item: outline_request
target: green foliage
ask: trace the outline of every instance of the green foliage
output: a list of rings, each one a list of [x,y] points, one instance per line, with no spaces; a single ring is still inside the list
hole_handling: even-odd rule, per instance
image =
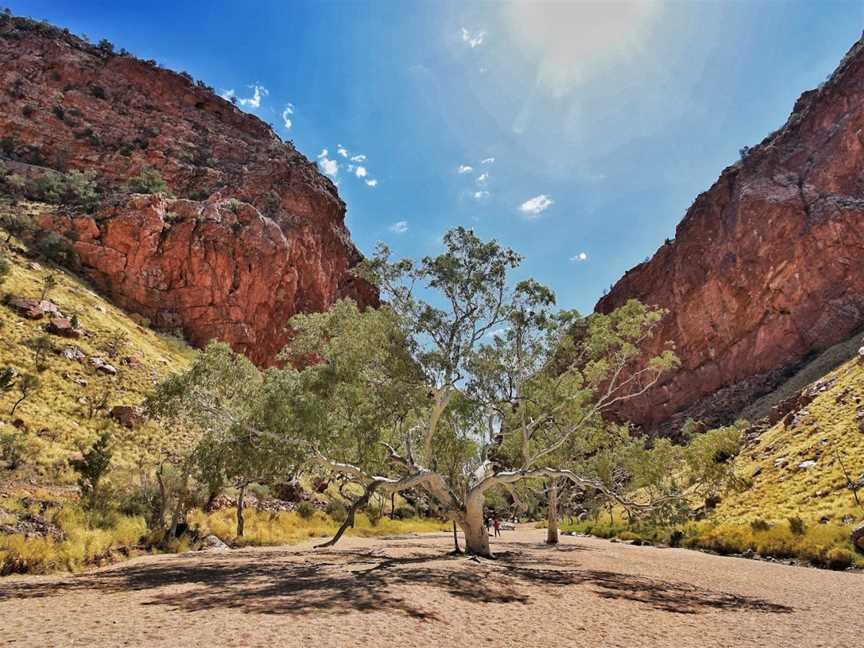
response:
[[[7,260],[2,256],[0,256],[0,286],[2,286],[11,271],[11,266]]]
[[[67,240],[53,232],[47,232],[38,239],[37,244],[38,251],[46,258],[56,263],[73,269],[77,267],[78,263],[78,255]]]
[[[7,233],[6,243],[10,241],[12,236],[16,236],[20,237],[29,235],[34,231],[35,227],[29,215],[21,211],[15,210],[5,210],[0,213],[0,225]],[[13,178],[18,176],[9,176]]]
[[[740,488],[744,486],[743,480],[737,477],[734,470],[734,459],[740,451],[742,442],[742,430],[736,426],[728,426],[695,435],[687,446],[684,455],[688,471],[689,484],[697,492],[707,497],[718,494],[730,487]]]
[[[304,520],[308,520],[312,518],[316,510],[314,506],[307,501],[302,501],[297,505],[296,510],[297,514]]]
[[[41,383],[38,377],[30,374],[24,374],[15,383],[18,389],[19,395],[19,399],[14,403],[9,416],[14,416],[15,412],[20,404],[33,394],[38,391],[41,386]]]
[[[29,345],[33,351],[34,357],[34,366],[38,372],[44,371],[47,367],[47,358],[48,354],[54,351],[54,345],[50,336],[46,335],[39,335],[29,341]]]
[[[57,281],[55,275],[50,273],[44,277],[43,282],[41,297],[41,301],[47,300],[51,292],[57,285]]]
[[[333,520],[339,523],[343,522],[348,517],[348,512],[344,504],[337,500],[332,500],[327,504],[326,512]]]
[[[81,490],[82,497],[92,506],[96,503],[101,481],[109,469],[112,458],[112,452],[109,446],[111,441],[111,434],[106,431],[101,434],[91,447],[84,451],[81,459],[70,460],[70,465],[79,476],[78,483]]]
[[[157,170],[149,167],[143,167],[138,176],[132,179],[129,186],[131,191],[139,193],[169,193],[169,188]]]
[[[75,169],[64,174],[56,173],[47,173],[27,183],[24,189],[25,194],[32,199],[54,204],[69,205],[79,207],[87,211],[92,211],[99,206],[101,199],[101,194],[94,171],[81,172]]]
[[[26,454],[27,446],[24,441],[23,434],[17,431],[0,433],[0,459],[4,463],[6,470],[15,470],[24,462]]]

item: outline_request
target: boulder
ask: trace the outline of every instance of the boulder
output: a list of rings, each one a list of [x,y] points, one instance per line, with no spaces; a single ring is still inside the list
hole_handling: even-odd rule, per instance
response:
[[[207,536],[202,540],[200,551],[224,551],[229,550],[229,546],[216,536],[211,534]]]
[[[28,319],[35,320],[41,319],[45,314],[40,305],[40,301],[13,297],[6,302],[9,307],[17,312],[21,316]]]
[[[82,329],[73,327],[71,322],[69,319],[60,317],[52,317],[44,327],[46,332],[62,337],[76,339],[81,337],[82,333]]]
[[[146,366],[135,356],[126,356],[121,359],[121,363],[126,366],[132,369],[142,369]]]
[[[117,375],[117,369],[112,365],[102,358],[98,357],[91,357],[89,360],[90,363],[96,370],[109,375]]]
[[[110,416],[123,426],[129,429],[133,429],[139,427],[145,420],[143,408],[137,406],[117,405],[110,410]]]
[[[86,355],[82,349],[76,345],[66,345],[59,351],[60,355],[68,360],[73,361],[81,362],[86,359]]]
[[[860,552],[864,553],[864,523],[861,523],[852,531],[851,536],[851,540],[854,547]]]

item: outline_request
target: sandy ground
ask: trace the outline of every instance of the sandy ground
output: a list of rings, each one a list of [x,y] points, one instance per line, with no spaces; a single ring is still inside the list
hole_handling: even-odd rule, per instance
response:
[[[446,534],[377,539],[345,539],[333,549],[315,551],[308,545],[141,558],[83,575],[48,577],[14,577],[0,580],[0,645],[20,647],[86,646],[327,647],[501,646],[536,647],[766,647],[859,646],[864,628],[864,574],[840,573],[713,556],[684,550],[628,546],[597,539],[565,537],[559,549],[541,545],[545,531],[522,528],[493,541],[498,561],[474,560],[446,555],[453,540]]]

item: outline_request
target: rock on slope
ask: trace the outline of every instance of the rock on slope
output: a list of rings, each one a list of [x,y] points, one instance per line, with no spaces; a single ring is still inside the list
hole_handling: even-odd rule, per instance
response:
[[[93,215],[62,214],[43,217],[39,224],[69,238],[83,261],[82,271],[124,308],[145,316],[162,329],[182,329],[189,340],[199,345],[216,336],[261,364],[269,364],[288,339],[285,323],[296,312],[326,309],[339,296],[352,296],[364,305],[378,302],[373,288],[354,279],[347,271],[361,259],[344,224],[345,207],[332,183],[289,143],[283,143],[266,123],[242,111],[185,75],[158,68],[154,63],[112,53],[108,47],[95,47],[44,23],[4,16],[0,25],[0,136],[6,158],[40,166],[96,172],[103,187],[118,187],[148,168],[156,170],[179,200],[153,195],[116,198]]]
[[[630,270],[596,306],[606,313],[631,298],[667,308],[670,312],[656,341],[673,340],[683,366],[642,397],[625,404],[619,414],[650,429],[672,430],[688,416],[716,424],[726,421],[761,394],[769,392],[811,354],[848,337],[864,324],[864,63],[864,40],[855,44],[827,83],[800,96],[786,125],[744,154],[740,162],[726,169],[714,185],[696,199],[677,228],[675,239],[661,247],[651,260]]]

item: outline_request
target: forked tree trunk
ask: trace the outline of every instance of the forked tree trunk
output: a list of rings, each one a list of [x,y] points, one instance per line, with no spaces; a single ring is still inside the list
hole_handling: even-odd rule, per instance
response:
[[[240,485],[236,506],[237,512],[237,525],[236,536],[241,538],[244,534],[244,529],[245,521],[244,514],[245,494],[247,485],[245,483]]]
[[[558,544],[559,540],[558,517],[558,487],[557,480],[553,480],[549,489],[548,495],[547,516],[547,536],[546,543],[552,545]]]

